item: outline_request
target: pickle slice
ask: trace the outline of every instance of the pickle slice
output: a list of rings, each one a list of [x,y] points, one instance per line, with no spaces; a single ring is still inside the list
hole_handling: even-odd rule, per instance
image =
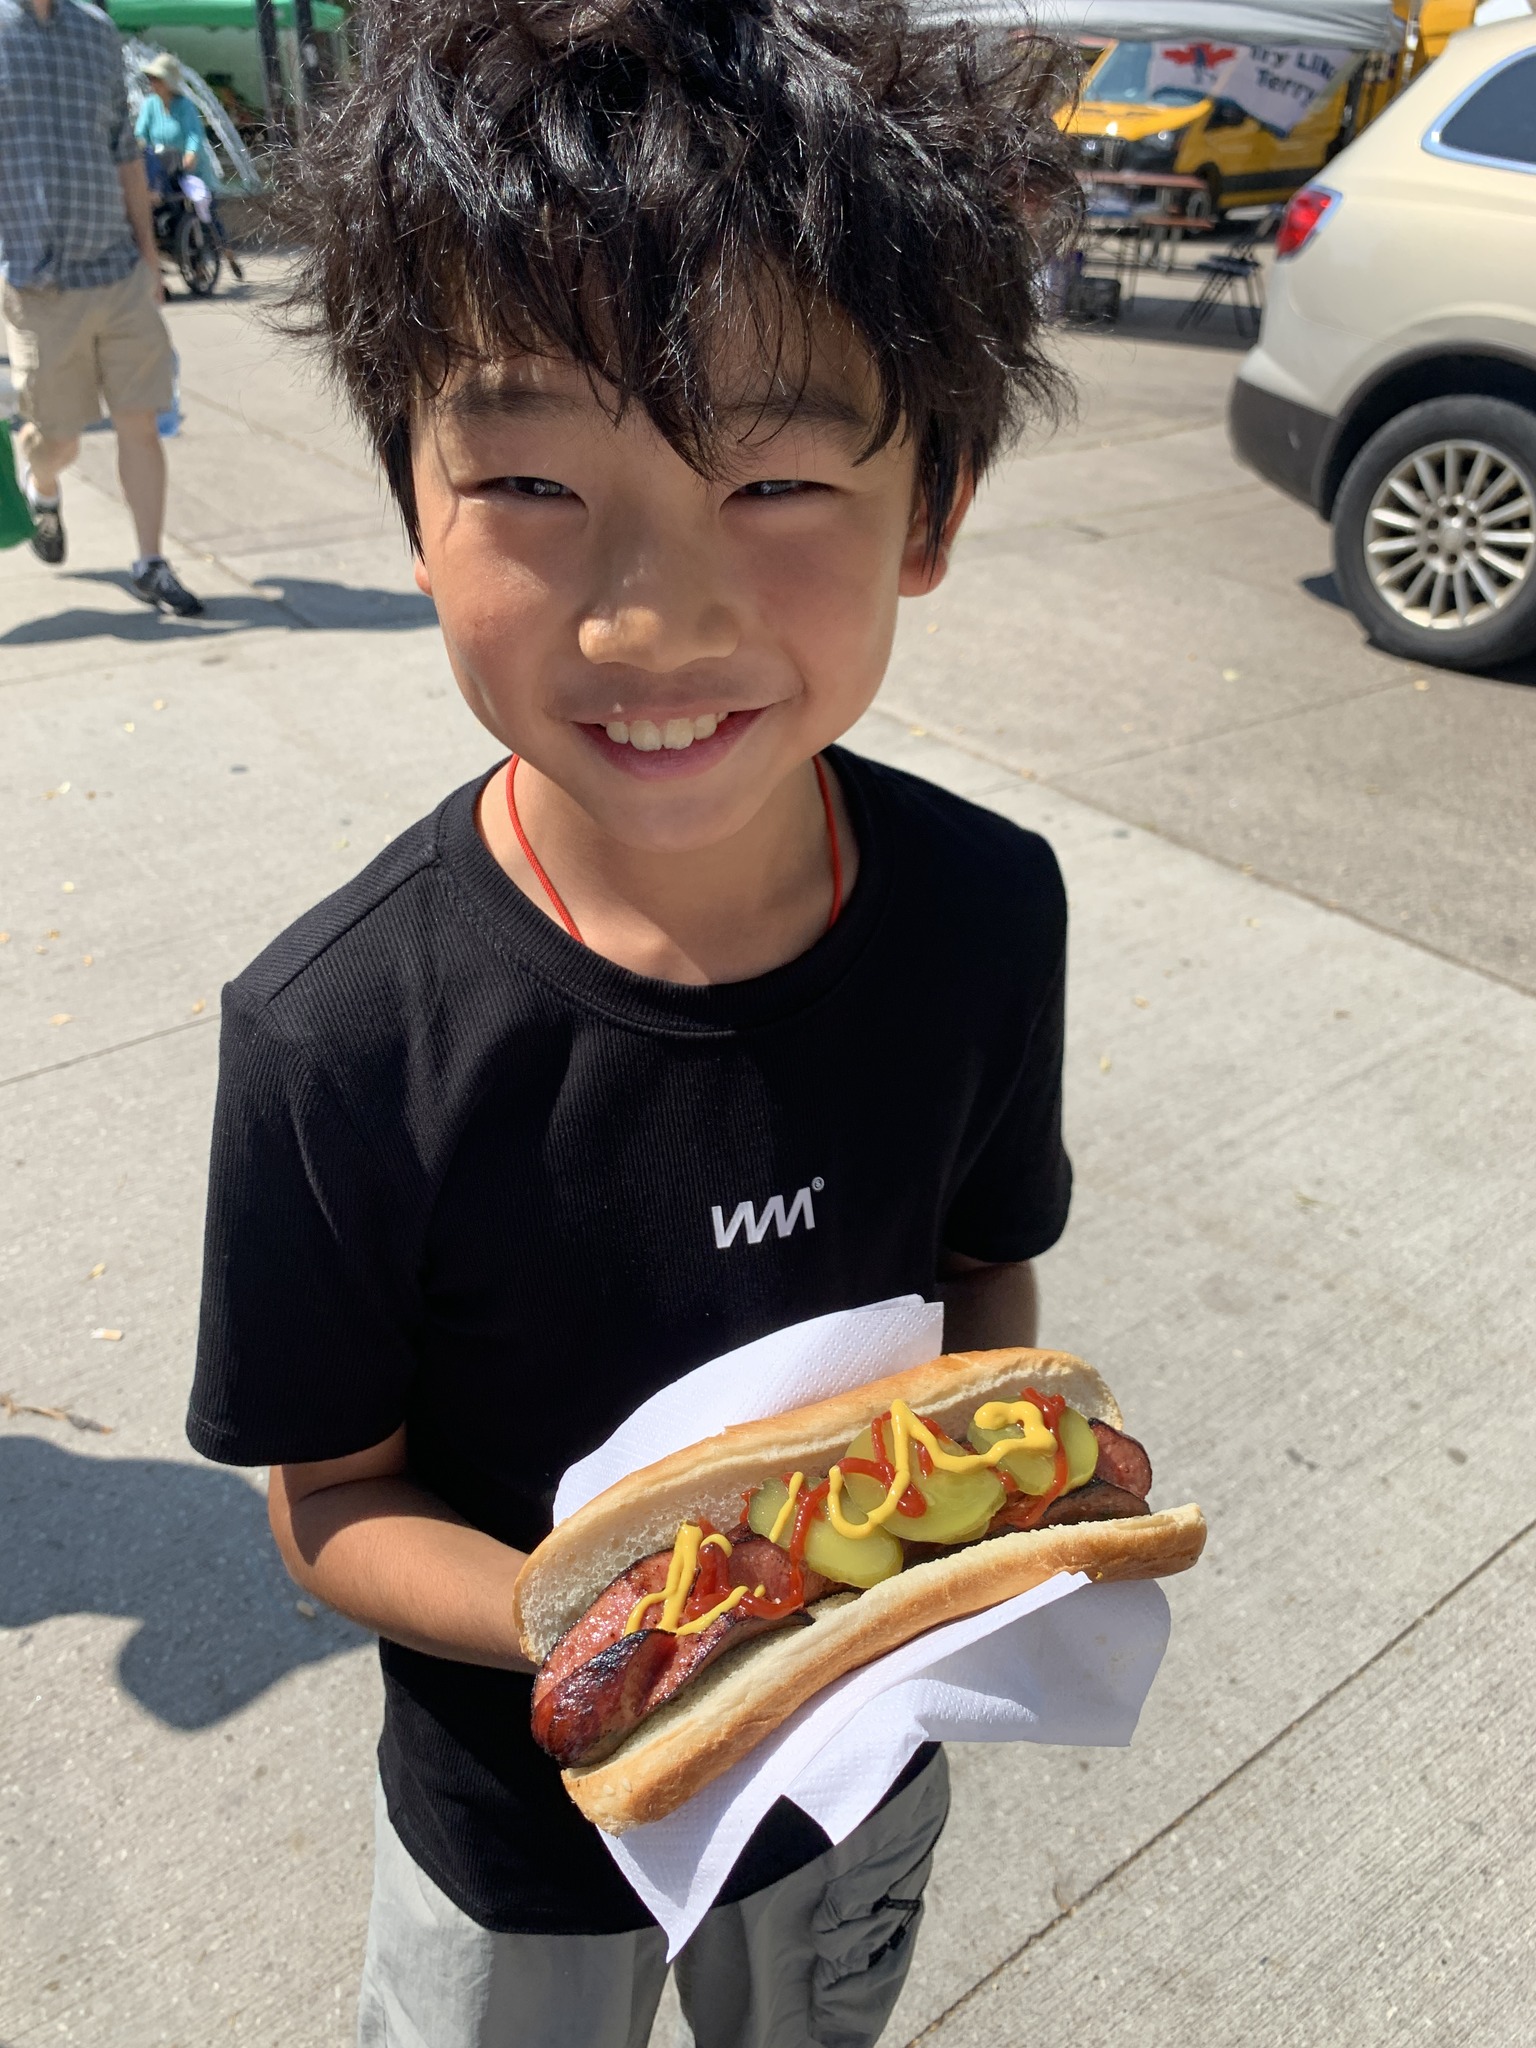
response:
[[[1098,1445],[1089,1423],[1075,1410],[1067,1407],[1062,1414],[1057,1436],[1068,1458],[1067,1491],[1077,1488],[1092,1477],[1097,1464]],[[1054,1482],[1056,1462],[1054,1452],[1019,1452],[1003,1461],[1023,1493],[1037,1495],[1047,1492]],[[1006,1438],[1023,1434],[1016,1424],[1002,1429],[983,1429],[973,1423],[968,1433],[973,1447],[982,1452]]]
[[[879,1527],[866,1537],[845,1538],[824,1519],[825,1507],[822,1503],[808,1528],[803,1560],[810,1569],[838,1583],[866,1589],[898,1573],[905,1558],[899,1540]],[[756,1534],[769,1535],[788,1495],[785,1481],[774,1478],[757,1491],[749,1504],[748,1523]],[[861,1519],[859,1509],[846,1500],[842,1511],[849,1522]],[[793,1525],[791,1519],[779,1540],[779,1547],[788,1552]]]
[[[995,1474],[981,1465],[961,1474],[936,1470],[927,1476],[919,1472],[915,1445],[912,1469],[913,1482],[926,1505],[921,1516],[896,1513],[886,1525],[903,1540],[942,1544],[962,1543],[980,1537],[1004,1502],[1005,1491]],[[866,1514],[885,1498],[887,1489],[867,1474],[853,1473],[845,1475],[845,1496]],[[873,1432],[866,1428],[847,1449],[847,1458],[874,1460]],[[894,1448],[890,1423],[885,1428],[887,1450]],[[963,1447],[945,1442],[945,1447],[960,1453]]]
[[[1088,1421],[1076,1410],[1068,1408],[1063,1412],[1057,1437],[1067,1454],[1069,1469],[1066,1490],[1071,1490],[1084,1484],[1093,1477],[1098,1461],[1098,1441]]]

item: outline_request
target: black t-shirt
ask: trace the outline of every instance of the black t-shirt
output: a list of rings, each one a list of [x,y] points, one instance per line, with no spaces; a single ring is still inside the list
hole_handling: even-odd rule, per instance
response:
[[[1071,1171],[1059,1135],[1066,907],[1056,862],[1043,840],[922,781],[833,750],[861,854],[857,884],[838,923],[802,956],[752,981],[698,988],[640,978],[577,945],[511,883],[482,843],[473,820],[479,784],[464,787],[276,941],[225,992],[199,1353],[187,1433],[207,1457],[247,1465],[331,1459],[370,1447],[406,1424],[412,1475],[497,1539],[528,1550],[548,1531],[557,1480],[649,1395],[709,1358],[797,1320],[909,1292],[932,1296],[941,1248],[989,1261],[1026,1260],[1050,1247],[1066,1223]],[[433,1658],[385,1641],[381,1770],[393,1823],[416,1861],[482,1926],[538,1933],[613,1932],[649,1924],[649,1916],[528,1735],[529,1678]],[[784,1801],[750,1844],[722,1897],[741,1897],[821,1854],[826,1836]]]

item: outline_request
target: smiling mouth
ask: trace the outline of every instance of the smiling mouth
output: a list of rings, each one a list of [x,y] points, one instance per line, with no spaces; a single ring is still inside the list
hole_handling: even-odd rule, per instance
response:
[[[602,728],[608,740],[617,746],[628,746],[641,753],[687,750],[697,741],[710,740],[732,715],[709,712],[695,717],[674,717],[660,723],[644,718],[631,721],[617,720],[605,723]]]
[[[709,711],[663,719],[637,718],[579,722],[578,728],[613,768],[645,782],[702,775],[727,756],[765,712],[761,706],[723,712]]]

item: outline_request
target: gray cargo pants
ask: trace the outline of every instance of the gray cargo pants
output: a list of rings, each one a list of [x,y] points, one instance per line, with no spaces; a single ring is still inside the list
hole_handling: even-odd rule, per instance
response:
[[[933,1850],[948,1812],[948,1776],[943,1755],[901,1794],[812,1864],[736,1904],[713,1909],[675,1960],[679,1997],[699,2048],[872,2048],[889,2018],[909,1967]],[[376,1803],[376,1865],[359,2019],[358,2048],[645,2048],[666,1976],[664,1937],[657,1928],[610,1936],[544,1936],[490,1933],[464,1914],[411,1859],[389,1822],[381,1790]]]

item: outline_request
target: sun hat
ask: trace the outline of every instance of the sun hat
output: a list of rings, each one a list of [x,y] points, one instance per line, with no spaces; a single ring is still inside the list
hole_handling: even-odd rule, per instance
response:
[[[168,52],[160,52],[142,66],[143,76],[161,80],[174,91],[179,91],[183,84],[183,74],[179,58]]]

